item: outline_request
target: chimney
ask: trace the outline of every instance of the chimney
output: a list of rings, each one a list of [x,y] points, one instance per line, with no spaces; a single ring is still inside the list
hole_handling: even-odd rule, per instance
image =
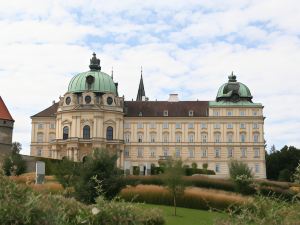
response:
[[[169,97],[168,102],[179,102],[178,94],[169,94]]]

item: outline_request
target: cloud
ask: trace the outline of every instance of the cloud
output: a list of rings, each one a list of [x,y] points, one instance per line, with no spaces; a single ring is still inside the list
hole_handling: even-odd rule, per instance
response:
[[[113,66],[115,80],[119,82],[119,93],[128,100],[135,99],[140,75],[140,67],[143,66],[144,83],[147,95],[153,100],[166,100],[170,92],[178,92],[181,100],[214,100],[219,86],[227,81],[227,77],[233,70],[238,76],[238,80],[246,84],[251,90],[255,102],[260,102],[265,106],[264,111],[267,118],[265,122],[265,135],[268,146],[275,144],[278,148],[286,144],[300,147],[299,124],[300,118],[298,101],[300,81],[300,42],[299,38],[300,28],[300,6],[296,0],[278,1],[265,0],[257,1],[208,1],[187,0],[143,1],[134,0],[88,1],[79,0],[53,1],[19,1],[1,1],[0,16],[0,93],[6,102],[15,119],[14,140],[22,142],[24,147],[24,153],[29,153],[30,134],[30,116],[51,105],[52,100],[56,100],[67,91],[68,82],[76,73],[88,70],[89,59],[94,50],[101,59],[102,70],[109,74]]]

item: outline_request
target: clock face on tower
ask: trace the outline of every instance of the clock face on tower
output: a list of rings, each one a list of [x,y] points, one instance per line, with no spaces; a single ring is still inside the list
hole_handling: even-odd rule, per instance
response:
[[[113,99],[110,97],[108,97],[107,100],[107,104],[110,105],[113,103]]]
[[[71,98],[69,97],[67,97],[65,101],[68,106],[71,102]]]

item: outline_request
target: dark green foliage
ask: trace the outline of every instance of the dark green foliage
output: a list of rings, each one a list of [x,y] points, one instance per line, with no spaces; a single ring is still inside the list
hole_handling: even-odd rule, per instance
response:
[[[140,174],[140,170],[139,166],[133,166],[133,175],[139,175]]]
[[[289,182],[291,181],[292,173],[291,171],[287,169],[284,169],[279,172],[278,180],[281,181],[285,181]]]
[[[203,169],[199,169],[194,165],[193,164],[191,169],[188,165],[184,165],[183,167],[184,169],[184,173],[186,176],[190,176],[194,174],[202,174],[211,175],[215,175],[215,172],[212,170]],[[151,175],[158,175],[164,173],[166,165],[158,167],[152,166],[151,167]],[[139,173],[135,172],[135,168],[134,166],[133,175],[139,175]]]
[[[120,191],[124,184],[120,170],[117,167],[117,155],[111,153],[107,150],[103,149],[95,149],[92,155],[87,157],[87,160],[81,166],[79,175],[78,180],[75,186],[75,196],[81,201],[88,203],[94,203],[95,199],[99,194],[95,188],[98,185],[92,177],[96,177],[101,183],[101,187],[103,191],[104,196],[109,199],[113,198],[116,194]]]
[[[248,165],[240,161],[239,161],[234,160],[229,163],[229,173],[232,180],[235,184],[235,185],[237,192],[239,192],[243,194],[254,194],[255,192],[255,190],[251,185],[253,181],[253,175],[251,170],[248,166]]]
[[[300,149],[298,149],[292,146],[288,147],[289,146],[285,146],[279,151],[274,150],[269,153],[269,155],[267,152],[266,157],[266,166],[267,178],[270,179],[274,180],[278,180],[279,178],[280,171],[284,170],[285,169],[289,171],[291,175],[294,173],[300,159]]]
[[[204,169],[190,168],[185,168],[185,174],[186,176],[190,176],[196,174],[202,174],[211,175],[215,175],[215,171],[211,170]]]
[[[3,168],[5,175],[9,176],[14,175],[19,175],[25,172],[26,170],[26,164],[25,160],[23,160],[21,155],[19,154],[22,148],[20,143],[16,142],[15,141],[12,145],[12,150],[11,154],[7,155],[4,159],[3,164]]]

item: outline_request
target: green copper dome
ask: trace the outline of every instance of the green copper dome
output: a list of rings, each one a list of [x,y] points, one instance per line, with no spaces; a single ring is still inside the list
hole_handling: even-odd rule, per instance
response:
[[[71,80],[68,87],[68,92],[72,92],[75,93],[89,91],[101,93],[112,93],[116,95],[117,95],[117,90],[116,85],[113,80],[112,77],[107,74],[103,72],[101,72],[100,61],[100,60],[96,58],[96,54],[94,53],[93,52],[93,56],[90,62],[90,66],[89,66],[91,70],[86,72],[80,73],[74,76]]]
[[[220,100],[227,101],[237,102],[243,100],[244,100],[252,102],[252,96],[250,91],[248,87],[244,84],[240,82],[237,82],[236,77],[233,73],[228,77],[229,79],[229,81],[221,86],[218,91],[216,99],[218,101],[222,101]]]

